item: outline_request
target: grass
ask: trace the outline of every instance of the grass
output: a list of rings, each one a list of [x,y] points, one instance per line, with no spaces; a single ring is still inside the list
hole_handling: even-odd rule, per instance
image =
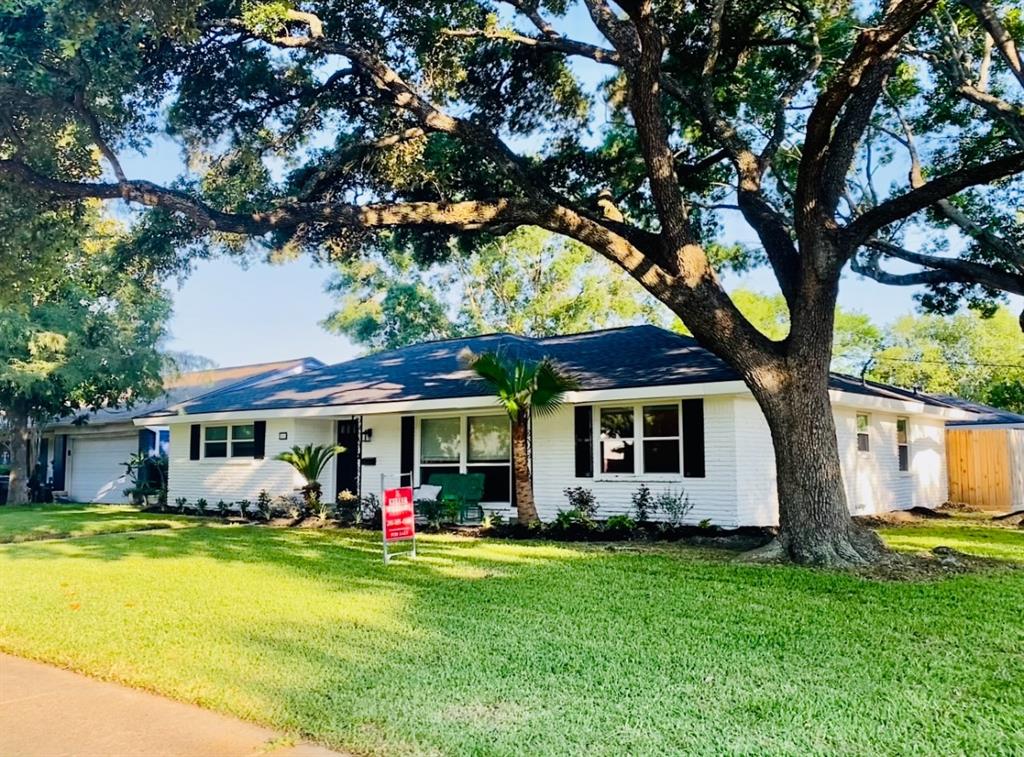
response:
[[[358,531],[305,531],[236,526],[194,525],[173,530],[0,546],[0,649],[193,702],[360,754],[922,753],[1023,753],[1020,691],[1024,690],[1024,570],[1007,568],[931,582],[891,583],[789,567],[756,567],[732,563],[727,554],[672,547],[634,551],[435,536],[420,540],[421,559],[382,566],[378,537]],[[950,524],[947,537],[983,555],[994,546],[1010,560],[1024,563],[1024,534],[1001,528],[998,538]],[[886,538],[902,549],[924,549],[943,536],[940,525],[886,531]]]
[[[188,520],[173,516],[158,515],[142,512],[132,506],[91,504],[87,505],[32,505],[0,507],[0,544],[5,543],[108,534],[159,528],[181,527],[188,524]]]

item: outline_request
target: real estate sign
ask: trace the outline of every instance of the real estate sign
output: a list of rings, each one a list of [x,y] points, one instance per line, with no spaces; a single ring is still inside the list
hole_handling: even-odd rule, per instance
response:
[[[400,488],[384,489],[382,495],[382,517],[384,560],[388,562],[390,558],[388,547],[390,542],[413,540],[412,556],[415,556],[415,518],[412,487],[398,487]]]

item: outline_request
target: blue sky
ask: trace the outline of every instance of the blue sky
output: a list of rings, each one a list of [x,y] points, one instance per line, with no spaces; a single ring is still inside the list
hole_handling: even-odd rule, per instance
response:
[[[334,302],[323,290],[331,271],[304,259],[277,265],[253,264],[245,269],[234,261],[222,259],[200,263],[181,287],[171,285],[175,305],[169,348],[204,356],[223,366],[311,355],[330,363],[357,356],[360,350],[345,338],[326,333],[318,324],[333,308]],[[847,272],[841,285],[840,306],[865,312],[881,325],[913,310],[915,289],[883,286]],[[183,169],[179,147],[166,139],[157,139],[146,155],[127,155],[122,161],[129,176],[168,183]],[[769,270],[759,270],[743,276],[724,276],[726,288],[741,286],[764,292],[776,292],[775,280]],[[596,43],[602,42],[590,21],[576,6],[565,23],[580,40]],[[751,229],[736,218],[726,218],[724,240],[757,243]],[[594,86],[607,74],[600,65],[589,61],[579,61],[573,64],[586,86]],[[1024,306],[1022,298],[1014,298],[1013,306],[1018,310]],[[529,145],[515,144],[514,148],[529,150]]]

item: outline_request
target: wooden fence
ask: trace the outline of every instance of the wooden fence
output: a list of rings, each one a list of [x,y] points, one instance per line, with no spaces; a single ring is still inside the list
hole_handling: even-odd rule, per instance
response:
[[[982,509],[1005,512],[1021,506],[1024,494],[1020,489],[1024,484],[1024,457],[1023,450],[1024,430],[1006,429],[951,428],[946,431],[949,499],[954,502],[962,502]]]

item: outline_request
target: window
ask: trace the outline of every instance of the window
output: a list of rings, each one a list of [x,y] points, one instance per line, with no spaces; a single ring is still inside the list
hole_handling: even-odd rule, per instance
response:
[[[467,418],[467,473],[482,473],[484,477],[484,489],[481,502],[511,502],[511,445],[510,422],[506,416],[472,416]]]
[[[460,418],[424,418],[421,422],[421,432],[420,459],[421,463],[436,464],[453,464],[458,465],[460,461]]]
[[[899,471],[904,472],[909,471],[909,420],[904,417],[899,417],[896,421],[898,460],[898,467]]]
[[[598,458],[600,472],[607,474],[667,474],[678,475],[681,471],[681,436],[680,403],[622,407],[607,407],[599,409],[600,439]],[[701,429],[699,446],[695,443],[695,452],[702,454],[703,433]],[[702,464],[699,476],[703,475]]]
[[[634,407],[619,407],[617,408],[601,408],[600,415],[601,442],[600,447],[600,468],[603,473],[635,473],[634,448]]]
[[[870,416],[866,414],[856,414],[857,448],[859,452],[870,452],[870,438],[869,434],[870,422]]]
[[[420,448],[419,483],[428,483],[435,473],[482,473],[484,477],[484,489],[481,501],[487,503],[511,503],[511,436],[509,419],[503,415],[490,415],[448,418],[420,418]]]
[[[420,483],[429,483],[432,475],[439,473],[459,473],[461,460],[461,418],[423,418],[420,423]]]
[[[253,457],[255,453],[255,436],[253,423],[227,426],[207,426],[204,431],[204,458],[227,458],[229,451],[231,457]]]
[[[645,473],[680,473],[679,405],[672,405],[643,406],[643,468]]]

